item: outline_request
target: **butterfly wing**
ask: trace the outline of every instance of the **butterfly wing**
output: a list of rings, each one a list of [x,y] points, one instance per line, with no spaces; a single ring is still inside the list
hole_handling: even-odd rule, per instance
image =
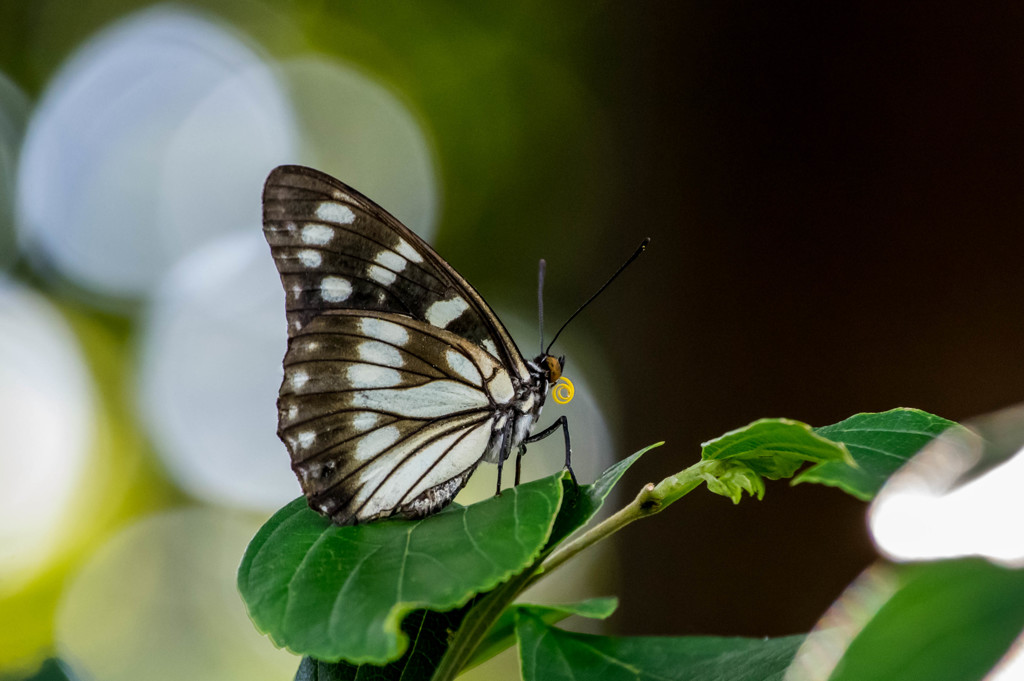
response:
[[[417,517],[434,512],[453,498],[487,451],[495,429],[501,434],[499,411],[515,397],[515,385],[532,379],[522,357],[501,322],[478,293],[426,243],[369,199],[328,175],[300,166],[282,166],[270,173],[264,189],[264,231],[285,288],[289,341],[279,402],[279,434],[289,450],[294,468],[311,506],[340,523],[362,522],[398,513]]]
[[[291,338],[284,362],[285,374],[279,400],[279,434],[291,452],[294,469],[312,507],[340,523],[363,522],[396,513],[419,517],[439,509],[455,495],[478,464],[494,431],[496,408],[508,404],[515,396],[510,376],[493,356],[459,336],[399,314],[339,310],[314,318]]]
[[[263,198],[264,229],[285,289],[289,336],[302,329],[312,319],[327,310],[355,309],[397,313],[452,332],[486,349],[521,380],[529,380],[529,374],[521,355],[506,329],[477,291],[424,241],[367,197],[329,175],[301,166],[282,166],[273,170],[266,181]]]

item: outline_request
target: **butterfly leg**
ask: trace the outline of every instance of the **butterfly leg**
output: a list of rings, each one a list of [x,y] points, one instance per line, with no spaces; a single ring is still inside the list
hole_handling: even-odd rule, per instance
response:
[[[574,485],[579,486],[577,479],[571,465],[571,445],[566,416],[562,415],[550,426],[542,431],[527,438],[521,444],[520,450],[517,460],[517,468],[520,459],[525,452],[525,445],[534,442],[544,439],[553,433],[560,427],[562,428],[565,446],[565,467],[569,472]]]
[[[513,419],[508,419],[502,433],[502,437],[501,452],[498,458],[497,466],[498,468],[496,490],[495,496],[501,496],[501,485],[502,469],[504,461],[509,455],[511,451],[511,442],[512,428],[514,421]],[[515,484],[518,485],[519,481],[519,460],[517,456],[517,463]]]
[[[521,463],[523,455],[526,453],[526,448],[525,444],[520,444],[518,451],[516,460],[515,481],[515,485],[518,486],[520,482],[521,472]]]

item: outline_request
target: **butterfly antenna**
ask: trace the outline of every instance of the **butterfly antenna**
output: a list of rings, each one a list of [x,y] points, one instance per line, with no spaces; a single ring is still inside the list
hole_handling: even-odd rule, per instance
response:
[[[649,237],[644,239],[636,250],[615,272],[589,299],[580,306],[558,330],[550,343],[544,351],[544,355],[548,353],[560,334],[573,319],[577,316],[621,274],[633,261],[643,253],[650,241]]]
[[[545,259],[540,259],[539,263],[538,284],[538,310],[539,316],[540,344],[541,352],[544,353],[544,335],[543,324],[544,320],[543,305],[543,292],[546,264]]]

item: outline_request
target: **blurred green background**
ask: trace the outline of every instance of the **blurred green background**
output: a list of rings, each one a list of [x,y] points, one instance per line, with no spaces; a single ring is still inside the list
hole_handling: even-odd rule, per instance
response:
[[[258,230],[262,178],[279,162],[310,164],[353,184],[419,231],[496,306],[528,356],[536,345],[535,277],[538,258],[548,259],[547,328],[560,323],[645,236],[653,238],[647,254],[564,335],[569,377],[586,384],[569,422],[588,479],[609,462],[659,439],[669,442],[629,474],[627,490],[695,462],[701,442],[761,416],[787,416],[823,426],[855,413],[912,405],[957,420],[1019,401],[1024,380],[1021,256],[1024,244],[1024,14],[1016,3],[930,3],[907,8],[863,3],[414,2],[222,0],[156,5],[126,0],[7,0],[0,5],[0,563],[0,677],[26,678],[54,654],[82,678],[287,678],[297,664],[251,631],[230,582],[246,539],[273,510],[298,492],[283,448],[272,435],[285,324],[278,281]],[[864,506],[832,490],[776,484],[760,505],[701,495],[631,529],[587,568],[589,594],[621,594],[612,631],[631,634],[779,635],[804,631],[875,555],[864,527]],[[538,455],[534,476],[558,470],[558,446],[545,464]],[[473,480],[483,495],[494,471],[484,467]]]

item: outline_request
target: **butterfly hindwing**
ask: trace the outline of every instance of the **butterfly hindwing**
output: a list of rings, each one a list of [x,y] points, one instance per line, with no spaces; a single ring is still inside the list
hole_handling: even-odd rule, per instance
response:
[[[418,516],[436,509],[457,492],[483,456],[494,431],[497,408],[507,406],[515,397],[510,375],[493,356],[459,336],[399,314],[356,311],[334,311],[314,318],[291,338],[284,363],[285,374],[279,398],[279,433],[291,452],[293,467],[312,506],[341,523],[369,520],[398,512]]]
[[[402,314],[456,334],[486,349],[523,381],[530,375],[513,340],[478,292],[420,238],[371,200],[330,176],[302,166],[280,166],[269,175],[264,190],[264,229],[285,289],[289,336],[294,335],[320,313],[340,309],[358,309]]]

